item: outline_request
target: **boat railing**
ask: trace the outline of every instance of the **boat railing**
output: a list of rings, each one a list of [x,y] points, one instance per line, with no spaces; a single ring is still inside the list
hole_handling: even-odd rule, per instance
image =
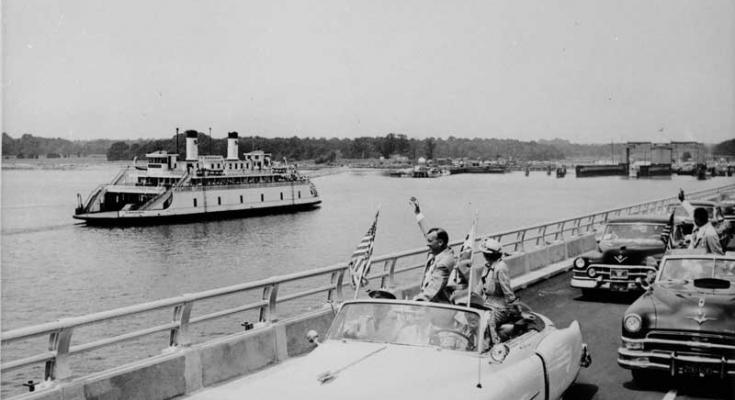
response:
[[[121,180],[125,178],[130,168],[130,166],[126,166],[125,168],[121,168],[120,170],[115,176],[110,183],[110,184],[114,185],[118,184]]]
[[[340,302],[345,296],[345,289],[352,292],[347,264],[343,263],[321,268],[220,288],[115,309],[2,332],[0,339],[3,349],[12,344],[48,335],[48,347],[42,352],[19,359],[9,360],[2,358],[1,373],[45,362],[44,379],[48,381],[70,379],[72,375],[70,358],[74,355],[116,345],[162,332],[168,332],[168,342],[160,346],[169,352],[193,344],[192,325],[247,312],[257,312],[259,323],[267,324],[278,320],[286,315],[281,304],[316,295],[324,295],[323,302],[330,303]],[[576,238],[591,232],[613,216],[659,212],[663,212],[667,204],[677,201],[673,196],[661,199],[598,212],[578,217],[554,221],[538,225],[479,236],[477,241],[488,236],[500,241],[506,251],[518,252]],[[72,345],[72,336],[77,328],[98,324],[165,309],[174,317],[160,324],[85,343]],[[424,265],[420,256],[426,253],[426,248],[422,247],[375,257],[370,261],[374,271],[367,277],[370,282],[380,281],[380,287],[394,287],[400,284],[396,276],[414,271],[414,276]],[[193,315],[194,306],[204,301],[230,295],[249,293],[257,300],[200,315]],[[688,194],[688,198],[703,198],[735,190],[735,184]],[[284,285],[292,282],[300,282],[290,293]],[[316,283],[315,287],[304,287],[314,284],[313,278],[323,278],[322,283]],[[454,247],[461,245],[462,241],[456,241],[450,244]],[[292,310],[292,314],[306,310],[302,309]],[[374,267],[382,265],[382,271]]]
[[[177,182],[162,193],[150,199],[140,206],[137,210],[145,210],[151,208],[156,204],[168,198],[174,191],[179,189],[183,184],[187,182],[190,177],[190,173],[186,172]]]
[[[281,186],[285,187],[294,184],[302,183],[305,184],[310,183],[308,179],[306,180],[287,181],[271,182],[248,183],[226,184],[212,184],[189,186],[182,186],[175,189],[178,191],[190,191],[197,190],[202,187],[204,187],[208,190],[213,190],[224,189],[228,190],[235,189],[243,189],[259,187],[265,188],[266,187],[277,187]]]

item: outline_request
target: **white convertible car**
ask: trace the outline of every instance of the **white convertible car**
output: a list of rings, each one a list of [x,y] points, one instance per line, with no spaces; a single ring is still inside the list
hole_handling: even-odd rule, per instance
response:
[[[575,380],[581,367],[589,365],[590,357],[576,320],[564,329],[557,329],[546,317],[524,310],[522,320],[502,326],[501,337],[505,338],[503,343],[491,345],[486,329],[489,312],[483,309],[424,302],[370,299],[344,302],[321,344],[314,331],[310,332],[310,339],[320,345],[306,356],[290,360],[247,378],[248,393],[257,393],[257,399],[384,399],[388,398],[433,399],[558,399]]]

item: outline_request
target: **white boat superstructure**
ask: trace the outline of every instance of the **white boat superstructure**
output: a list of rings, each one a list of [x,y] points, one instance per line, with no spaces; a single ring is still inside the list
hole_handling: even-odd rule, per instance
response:
[[[308,178],[299,174],[295,167],[287,165],[274,165],[270,154],[260,151],[245,152],[243,158],[238,157],[237,132],[228,133],[227,157],[216,155],[198,155],[197,132],[187,131],[186,160],[179,160],[178,155],[160,151],[146,154],[147,164],[142,167],[136,165],[122,169],[110,183],[97,187],[83,203],[78,195],[78,205],[74,217],[93,224],[115,224],[148,223],[233,216],[238,215],[302,210],[318,206],[321,202],[316,188]]]

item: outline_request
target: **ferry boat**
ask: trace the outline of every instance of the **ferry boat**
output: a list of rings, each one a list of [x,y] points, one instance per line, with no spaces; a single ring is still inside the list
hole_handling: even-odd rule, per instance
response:
[[[144,167],[136,166],[123,168],[110,183],[98,186],[83,203],[81,195],[77,195],[78,204],[73,217],[94,225],[120,225],[162,223],[221,218],[257,214],[306,210],[318,207],[321,202],[316,186],[292,166],[275,166],[269,154],[262,151],[243,153],[243,160],[238,155],[238,135],[235,131],[228,134],[227,158],[217,155],[198,155],[197,131],[186,131],[186,160],[178,160],[179,155],[160,151],[146,154],[147,163]]]

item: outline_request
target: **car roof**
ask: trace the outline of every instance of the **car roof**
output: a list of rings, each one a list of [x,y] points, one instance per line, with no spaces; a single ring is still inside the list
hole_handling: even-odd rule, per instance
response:
[[[670,215],[662,214],[660,215],[636,215],[616,217],[608,219],[607,223],[640,223],[638,222],[647,223],[668,223],[670,219]]]
[[[705,258],[722,259],[731,260],[735,261],[735,252],[727,252],[726,254],[722,255],[711,253],[707,253],[705,249],[670,249],[665,256],[665,258],[672,259],[700,259]]]
[[[702,200],[693,200],[689,201],[689,203],[694,206],[705,206],[712,207],[716,206],[716,202],[712,201]]]

